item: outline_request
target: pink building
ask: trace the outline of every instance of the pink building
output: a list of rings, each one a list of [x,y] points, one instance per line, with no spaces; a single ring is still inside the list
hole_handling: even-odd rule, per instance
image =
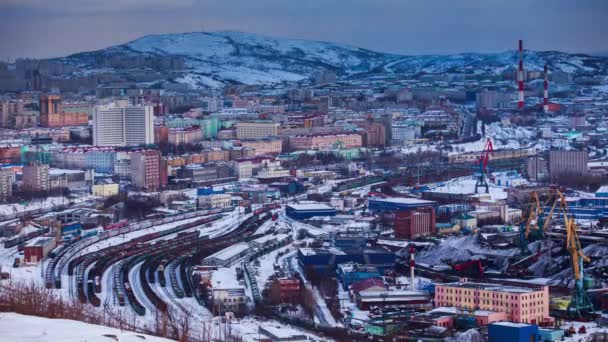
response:
[[[434,325],[446,328],[453,328],[455,318],[460,315],[472,316],[475,318],[475,322],[478,327],[485,326],[494,322],[507,321],[507,314],[504,312],[499,312],[484,310],[469,311],[465,309],[461,309],[454,307],[438,307],[427,313],[422,314],[416,317],[421,320],[428,319],[432,321]]]
[[[548,287],[544,286],[536,288],[530,288],[507,286],[503,286],[494,284],[467,282],[455,282],[457,283],[437,284],[435,294],[435,305],[470,309],[471,310],[483,310],[506,313],[506,318],[510,321],[521,323],[528,323],[537,324],[551,320],[549,313],[549,294]],[[488,320],[494,318],[488,316]]]
[[[337,148],[347,148],[362,147],[362,139],[361,135],[352,133],[354,134],[336,134],[320,135],[298,136],[289,136],[289,146],[291,150],[323,150]]]

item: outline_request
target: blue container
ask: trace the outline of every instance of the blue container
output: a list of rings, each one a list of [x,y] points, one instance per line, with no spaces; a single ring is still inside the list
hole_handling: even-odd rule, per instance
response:
[[[533,342],[537,341],[538,335],[538,326],[520,323],[503,322],[499,322],[488,325],[488,338],[489,342]]]

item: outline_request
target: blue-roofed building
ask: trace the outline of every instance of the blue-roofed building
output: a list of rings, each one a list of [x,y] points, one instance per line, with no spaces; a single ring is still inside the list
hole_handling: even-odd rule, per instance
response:
[[[201,188],[197,189],[197,196],[207,196],[217,194],[221,194],[225,192],[222,190],[216,190],[212,187],[203,187],[205,188]]]
[[[309,276],[313,275],[320,276],[330,276],[335,274],[337,265],[345,263],[354,263],[376,267],[381,274],[388,270],[392,270],[396,262],[396,254],[385,248],[377,247],[375,248],[364,248],[353,250],[343,250],[336,248],[322,248],[318,249],[308,248],[300,248],[298,251],[298,261],[302,269]]]
[[[286,212],[287,216],[295,219],[302,220],[317,216],[335,216],[336,212],[335,208],[323,203],[303,203],[299,204],[288,204],[286,207]]]
[[[337,265],[337,274],[338,278],[342,285],[344,290],[346,290],[354,283],[364,280],[372,278],[381,278],[381,275],[377,268],[373,266],[360,265],[355,263],[345,263]]]
[[[375,212],[385,212],[404,211],[408,211],[419,208],[433,206],[433,207],[437,206],[437,202],[433,201],[424,200],[415,198],[406,198],[402,197],[398,198],[389,198],[369,197],[368,200],[368,207],[370,211]]]

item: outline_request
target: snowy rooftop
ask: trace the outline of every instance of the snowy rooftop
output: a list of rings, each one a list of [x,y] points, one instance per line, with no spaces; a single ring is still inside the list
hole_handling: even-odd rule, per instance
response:
[[[223,250],[217,252],[206,258],[207,259],[213,258],[221,260],[227,260],[249,249],[249,245],[246,243],[242,242],[223,249]]]
[[[511,286],[506,286],[488,283],[464,282],[457,282],[453,283],[439,284],[440,285],[451,287],[472,288],[476,288],[485,290],[490,291],[512,293],[525,293],[536,292],[537,290],[530,288],[519,287]]]
[[[287,207],[291,207],[295,210],[333,210],[334,208],[326,204],[320,203],[301,203],[299,204],[288,204]]]
[[[415,198],[382,198],[370,197],[369,200],[371,200],[381,202],[385,202],[401,204],[409,204],[424,205],[426,204],[431,205],[436,203],[432,201],[423,200]]]

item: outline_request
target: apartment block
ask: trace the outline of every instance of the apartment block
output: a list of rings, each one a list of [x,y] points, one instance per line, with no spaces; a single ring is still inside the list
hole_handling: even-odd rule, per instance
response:
[[[29,191],[46,191],[50,189],[49,172],[49,166],[45,164],[35,163],[35,164],[24,166],[22,170],[22,186],[24,190]]]
[[[586,175],[587,173],[588,154],[586,150],[551,150],[549,153],[549,171],[552,178],[554,179],[558,177],[571,176],[577,176]]]
[[[454,282],[456,283],[437,284],[435,292],[435,305],[463,308],[474,310],[484,310],[507,313],[509,321],[520,323],[529,323],[536,324],[547,321],[549,319],[549,291],[547,286],[543,286],[538,288],[529,288],[497,285],[495,284],[468,282]]]
[[[338,148],[353,148],[362,146],[362,138],[360,134],[351,134],[322,135],[300,136],[292,136],[288,138],[288,142],[290,150],[324,150]]]
[[[12,189],[13,177],[12,173],[10,169],[0,169],[0,202],[5,202],[9,198],[12,196]]]
[[[147,151],[134,152],[131,156],[131,180],[133,185],[138,189],[150,191],[155,191],[166,186],[167,184],[168,170],[166,162],[162,156],[161,152],[156,150],[145,150]]]
[[[279,124],[270,122],[240,122],[236,124],[236,137],[239,139],[255,139],[278,136],[279,130]]]
[[[93,113],[93,144],[96,146],[133,146],[154,144],[153,108],[150,106],[95,106]]]

